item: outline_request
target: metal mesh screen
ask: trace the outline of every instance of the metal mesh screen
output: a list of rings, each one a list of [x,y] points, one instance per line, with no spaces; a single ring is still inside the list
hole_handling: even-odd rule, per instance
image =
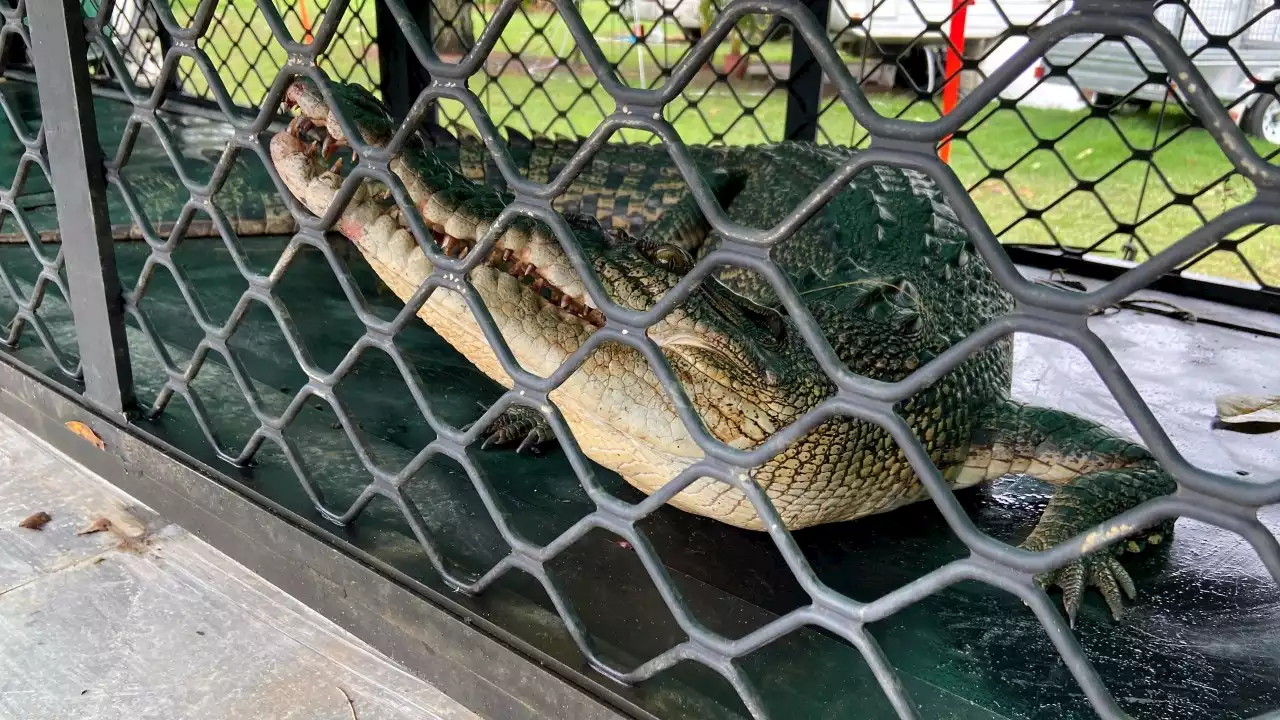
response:
[[[0,105],[5,117],[4,175],[8,185],[0,189],[0,249],[5,250],[0,266],[0,317],[5,321],[0,345],[55,380],[76,385],[82,377],[76,341],[71,328],[64,260],[60,245],[45,243],[57,228],[46,145],[38,103],[31,95],[0,87]],[[15,6],[0,2],[0,65],[23,64],[31,41],[25,23],[25,4],[19,1]]]
[[[1000,90],[994,102],[961,125],[952,138],[951,166],[1002,242],[1100,261],[1140,262],[1253,194],[1249,183],[1216,147],[1203,143],[1203,120],[1186,106],[1169,69],[1147,44],[1131,38],[1084,32],[1046,49],[1045,58]],[[967,55],[958,74],[962,87],[980,83],[1045,24],[1071,10],[1069,2],[1003,3],[987,1],[969,5],[965,48],[955,48],[947,32],[956,15],[949,2],[877,3],[835,37],[870,46],[881,61],[862,64],[874,69],[888,65],[906,76],[909,89],[892,97],[882,113],[928,121],[942,116],[944,87],[957,74],[947,69],[943,58],[951,48]],[[1157,3],[1156,16],[1209,78],[1211,88],[1233,111],[1249,113],[1255,98],[1274,97],[1274,64],[1262,50],[1275,41],[1271,4],[1199,2]],[[1275,229],[1249,229],[1171,270],[1226,279],[1275,294],[1280,278],[1271,260],[1278,242]],[[823,109],[827,128],[842,124],[839,133],[824,129],[822,140],[866,146],[871,136],[856,126],[845,131],[847,109],[834,94]],[[1255,143],[1263,157],[1274,162],[1277,150],[1271,143]]]
[[[518,570],[535,579],[590,667],[619,684],[643,683],[680,663],[695,663],[724,678],[752,717],[786,717],[786,709],[766,707],[757,683],[742,670],[742,658],[805,627],[821,628],[857,648],[900,717],[918,717],[918,708],[867,627],[959,581],[980,581],[1015,595],[1030,607],[1099,715],[1125,716],[1034,574],[1079,559],[1088,545],[1079,537],[1041,553],[1021,551],[984,533],[971,520],[894,404],[914,396],[977,350],[1017,331],[1069,342],[1090,360],[1157,460],[1178,481],[1178,492],[1141,505],[1089,531],[1097,536],[1164,518],[1189,517],[1241,534],[1280,582],[1280,542],[1257,520],[1257,508],[1280,501],[1280,477],[1251,482],[1202,470],[1176,449],[1141,396],[1084,319],[1170,271],[1193,266],[1215,251],[1248,260],[1253,247],[1272,247],[1280,214],[1280,176],[1272,147],[1250,143],[1208,92],[1209,81],[1146,2],[1078,2],[1070,15],[1041,14],[1038,29],[1002,67],[989,73],[944,117],[934,103],[938,88],[926,88],[887,108],[869,97],[859,77],[808,7],[791,0],[728,3],[701,36],[665,65],[649,44],[633,43],[616,58],[605,49],[606,20],[591,21],[585,5],[556,2],[557,19],[584,64],[570,66],[544,26],[515,0],[476,13],[473,44],[456,64],[437,56],[407,2],[386,0],[387,16],[409,31],[405,43],[432,78],[404,122],[419,127],[436,100],[448,119],[477,129],[515,196],[484,242],[520,215],[545,221],[577,268],[590,268],[565,219],[548,205],[612,136],[655,137],[666,147],[705,216],[726,241],[656,305],[643,312],[618,306],[589,271],[583,281],[607,322],[566,364],[546,378],[520,368],[465,274],[488,254],[479,250],[463,260],[440,254],[382,150],[354,142],[360,160],[334,204],[347,203],[364,179],[390,187],[436,269],[412,300],[391,318],[372,312],[343,256],[326,239],[338,208],[319,219],[302,210],[273,171],[267,144],[290,76],[309,75],[331,100],[338,77],[371,82],[366,45],[351,43],[352,74],[325,72],[371,5],[335,0],[314,20],[309,41],[292,23],[293,13],[263,0],[253,3],[150,4],[167,47],[156,78],[217,102],[229,127],[226,151],[197,176],[173,150],[174,119],[156,111],[161,98],[137,84],[105,16],[89,19],[90,38],[107,74],[120,84],[134,107],[106,173],[142,232],[144,259],[123,297],[133,339],[153,352],[159,378],[146,415],[162,422],[180,399],[225,467],[244,468],[269,451],[283,457],[318,516],[354,528],[376,500],[393,506],[446,586],[466,596],[482,596]],[[861,172],[877,163],[904,168],[932,178],[1017,307],[896,383],[872,382],[843,366],[791,283],[767,252]],[[882,597],[860,602],[820,581],[768,497],[746,474],[828,419],[847,416],[881,426],[903,450],[948,525],[971,552]],[[730,223],[691,161],[684,123],[705,122],[701,141],[728,141],[745,125],[761,139],[780,139],[769,90],[754,106],[740,100],[730,75],[714,73],[734,102],[723,126],[709,117],[711,90],[694,88],[700,71],[754,12],[787,21],[793,46],[803,45],[833,93],[816,130],[829,142],[849,143],[829,119],[844,114],[865,152],[843,166],[775,228],[751,229]],[[688,298],[711,271],[725,264],[749,269],[770,281],[837,393],[751,450],[731,448],[707,432],[670,365],[645,331]],[[641,525],[665,501],[700,478],[711,478],[745,494],[810,603],[737,638],[713,630],[690,609]],[[1162,69],[1147,76],[1182,89],[1175,106],[1198,117],[1201,147],[1213,146],[1226,163],[1218,180],[1181,185],[1158,166],[1160,151],[1189,136],[1191,121],[1137,143],[1110,109],[1093,105],[1070,124],[1047,133],[1004,92],[1058,41],[1089,32],[1128,37],[1130,47],[1142,44]],[[628,503],[607,492],[548,396],[606,342],[632,347],[650,363],[704,457],[647,499]],[[549,567],[595,530],[613,534],[637,557],[686,640],[630,668],[619,667],[598,646]],[[475,447],[485,427],[514,404],[545,413],[595,510],[552,537],[531,540],[496,498],[495,479],[476,460]],[[432,406],[400,342],[430,294],[449,290],[462,296],[515,384],[468,429],[446,420]],[[1002,247],[976,188],[992,181],[1009,186],[1009,224],[1043,225],[1049,245],[1092,250],[1133,240],[1142,264],[1094,291],[1078,294],[1023,279]],[[429,461],[458,466],[507,546],[483,574],[462,573],[448,561],[405,488]],[[334,363],[312,357],[281,295],[283,282],[308,251],[328,267],[362,330]],[[408,393],[434,437],[403,464],[386,465],[361,431],[361,412],[340,391],[371,353],[387,358],[382,392]],[[217,197],[241,160],[268,170],[299,228],[277,256],[258,264],[252,246],[232,230]],[[155,136],[180,178],[187,203],[168,236],[155,232],[128,177],[131,153],[143,134]],[[1106,179],[1136,161],[1144,181],[1168,186],[1166,195],[1138,201],[1137,216],[1104,212],[1115,227],[1099,236],[1053,224],[1056,207],[1077,214],[1071,196],[1101,197]],[[353,468],[368,480],[350,498],[327,498],[296,428],[313,409],[323,413],[356,452]],[[545,185],[517,176],[498,124],[538,133],[559,128],[591,136],[559,178]],[[255,312],[280,335],[297,365],[296,381],[278,381],[286,403],[271,407],[235,340]],[[181,259],[186,229],[198,214],[210,218],[241,289],[222,307],[208,301],[209,278]],[[173,357],[148,307],[161,280],[174,284],[198,341],[188,357]],[[232,411],[253,418],[247,438],[221,429],[199,385],[217,363],[244,403]],[[1065,146],[1086,123],[1114,134],[1125,161],[1112,170],[1079,170],[1084,153]],[[1028,205],[1016,181],[1018,168],[1036,162],[1061,165],[1063,196]],[[1026,147],[994,163],[983,156],[982,130],[998,118],[1026,129]],[[1174,206],[1194,216],[1161,246],[1143,242],[1142,227]],[[973,149],[967,173],[941,163],[937,149],[946,141]],[[637,86],[617,68],[641,56],[660,69]],[[924,34],[940,32],[952,12],[935,15],[911,6]],[[498,80],[512,64],[532,79],[524,94]],[[1242,188],[1206,210],[1205,195],[1231,178]],[[546,43],[554,61],[531,68],[537,43]],[[1275,95],[1275,80],[1258,78],[1249,93]],[[510,43],[505,31],[526,22],[525,42]],[[564,100],[547,88],[553,78],[575,94]],[[856,34],[887,0],[843,31]],[[1070,83],[1070,63],[1044,74]],[[773,74],[767,49],[747,44]],[[56,258],[40,274],[51,285],[58,270]],[[263,109],[249,120],[235,109],[246,104]],[[1258,283],[1274,290],[1277,280],[1254,271]],[[540,119],[514,117],[541,103]],[[18,312],[33,325],[35,301]],[[39,145],[29,145],[28,162],[38,163]],[[1028,27],[997,11],[1009,28]],[[11,193],[0,204],[17,214]],[[579,111],[596,120],[576,125]],[[355,120],[339,112],[344,130]]]
[[[242,1],[216,3],[204,11],[212,11],[209,30],[197,39],[210,64],[203,70],[213,70],[222,80],[233,102],[243,108],[257,108],[265,97],[271,82],[287,60],[284,47],[275,41],[256,3]],[[93,75],[106,83],[119,86],[119,74],[124,74],[138,87],[153,88],[161,76],[166,49],[171,45],[170,36],[147,0],[115,0],[111,3],[109,16],[102,19],[105,34],[120,55],[119,68],[106,61],[96,44],[91,52]],[[333,79],[377,88],[379,79],[373,0],[358,0],[347,5],[338,36],[316,62]],[[310,41],[313,27],[323,19],[329,4],[327,0],[311,0],[307,3],[276,3],[291,40]],[[216,99],[195,59],[184,57],[178,59],[178,71],[167,78],[176,96],[211,101]],[[188,27],[197,22],[203,3],[188,0],[175,0],[166,5],[176,25]],[[84,9],[87,17],[98,17],[104,6],[99,0],[85,0]]]
[[[1163,64],[1143,43],[1084,33],[1056,48],[1033,74],[1031,68],[951,137],[952,167],[1002,242],[1090,261],[1136,263],[1249,196],[1246,179],[1202,139],[1203,124],[1183,103]],[[983,0],[958,8],[948,0],[825,1],[829,38],[847,69],[886,116],[924,121],[941,118],[948,81],[970,88],[1024,43],[1032,32],[1071,7],[1066,0],[1008,3]],[[663,114],[689,143],[752,144],[809,135],[786,115],[799,77],[821,76],[815,140],[864,148],[871,138],[842,102],[829,76],[792,42],[791,26],[775,16],[747,14]],[[494,50],[467,83],[497,125],[532,135],[584,136],[615,109],[564,22],[549,3],[524,3],[498,34]],[[1278,42],[1276,13],[1268,3],[1160,3],[1155,15],[1205,71],[1215,91],[1234,111],[1258,116],[1245,124],[1264,124],[1256,97],[1274,97],[1273,62],[1264,54]],[[611,70],[631,87],[660,88],[720,7],[720,0],[589,0],[577,6]],[[287,57],[254,4],[241,0],[214,11],[209,31],[199,40],[237,107],[257,108]],[[1170,271],[1236,282],[1280,297],[1276,231],[1241,234]],[[349,6],[334,40],[317,61],[329,77],[382,91],[374,2],[362,0]],[[134,83],[147,87],[158,74],[167,35],[141,0],[115,2],[109,32]],[[496,6],[461,0],[422,12],[437,51],[447,59],[469,50],[493,22]],[[291,38],[302,41],[325,14],[328,3],[276,3]],[[214,101],[214,95],[190,58],[178,58],[177,95]],[[462,106],[445,101],[439,121],[452,131],[475,128]],[[169,3],[176,23],[189,26],[197,5],[189,1]],[[966,15],[965,48],[956,48],[949,33],[959,14]],[[1211,154],[1188,171],[1182,160],[1193,152]],[[95,50],[97,73],[106,80],[112,72]],[[952,49],[964,55],[959,71],[947,65]],[[645,135],[623,131],[617,139],[646,142]],[[1124,80],[1092,83],[1116,72]],[[1247,79],[1249,67],[1257,68],[1256,85]],[[86,12],[96,12],[96,0],[86,0]],[[1158,109],[1134,114],[1154,101]],[[1274,146],[1260,151],[1274,159]]]

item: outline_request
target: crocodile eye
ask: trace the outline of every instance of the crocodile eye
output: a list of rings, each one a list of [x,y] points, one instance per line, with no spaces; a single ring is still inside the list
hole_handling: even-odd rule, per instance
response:
[[[761,341],[761,345],[770,350],[777,350],[782,344],[786,334],[786,325],[781,315],[774,311],[770,311],[762,312],[764,324],[767,329],[767,334]]]
[[[654,249],[651,256],[654,263],[675,274],[682,275],[686,273],[692,268],[693,262],[689,254],[680,247],[669,244],[664,244]]]

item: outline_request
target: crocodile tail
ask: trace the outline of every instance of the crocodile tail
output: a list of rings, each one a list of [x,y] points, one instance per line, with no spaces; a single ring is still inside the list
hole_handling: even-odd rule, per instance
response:
[[[977,416],[970,437],[970,448],[957,484],[966,486],[996,479],[1007,474],[1025,474],[1055,485],[1062,485],[1084,474],[1127,467],[1153,465],[1154,461],[1147,450],[1102,425],[1071,413],[1005,399],[994,402]]]

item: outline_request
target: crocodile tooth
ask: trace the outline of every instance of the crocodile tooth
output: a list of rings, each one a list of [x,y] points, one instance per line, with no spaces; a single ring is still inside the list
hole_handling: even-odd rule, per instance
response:
[[[545,286],[545,281],[542,277],[538,277],[532,282],[532,287],[535,292],[540,292]]]
[[[505,263],[509,262],[515,253],[509,248],[504,248],[502,251],[501,258],[502,262]]]
[[[521,275],[524,277],[528,277],[534,275],[537,271],[536,265],[529,263],[524,265],[521,269]]]
[[[570,295],[566,294],[561,297],[559,304],[560,308],[565,309],[572,309],[576,303]]]

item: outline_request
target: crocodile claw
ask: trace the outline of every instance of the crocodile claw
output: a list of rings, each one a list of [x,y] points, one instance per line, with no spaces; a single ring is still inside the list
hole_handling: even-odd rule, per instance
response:
[[[513,405],[490,424],[481,446],[482,450],[513,443],[519,440],[516,452],[523,455],[527,450],[539,455],[539,447],[555,439],[554,431],[541,413],[534,409],[520,405]]]
[[[288,132],[294,136],[299,138],[311,132],[315,127],[315,123],[310,118],[303,116],[296,116],[290,122],[288,128]]]
[[[332,135],[326,134],[323,141],[322,150],[323,157],[327,158],[329,157],[340,148],[345,146],[346,144],[334,139]]]
[[[1137,598],[1136,586],[1128,572],[1111,551],[1101,551],[1058,569],[1037,575],[1036,582],[1041,588],[1048,589],[1055,586],[1061,588],[1063,595],[1063,603],[1069,622],[1070,627],[1074,628],[1081,601],[1089,587],[1096,587],[1103,596],[1114,619],[1120,621],[1124,612],[1123,596],[1127,596],[1131,602]]]
[[[539,432],[535,430],[528,433],[517,448],[517,454],[523,454],[528,449],[541,441]]]

